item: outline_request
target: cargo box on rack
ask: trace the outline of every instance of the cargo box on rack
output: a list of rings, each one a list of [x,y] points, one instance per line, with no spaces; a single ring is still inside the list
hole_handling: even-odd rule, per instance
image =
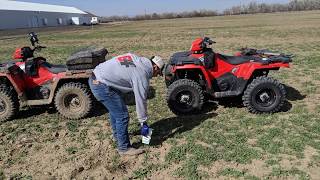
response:
[[[69,57],[66,64],[68,68],[68,70],[79,70],[92,69],[96,67],[99,64],[105,61],[105,58],[108,53],[107,49],[102,47],[90,47],[86,48],[76,52]]]

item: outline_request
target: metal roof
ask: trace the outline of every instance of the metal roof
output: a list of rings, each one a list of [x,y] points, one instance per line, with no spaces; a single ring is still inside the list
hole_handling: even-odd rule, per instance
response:
[[[0,0],[0,10],[9,10],[24,11],[51,12],[71,13],[82,14],[87,14],[87,13],[79,9],[74,7],[70,7],[57,5],[53,5],[36,3],[24,2],[16,1],[4,0]]]

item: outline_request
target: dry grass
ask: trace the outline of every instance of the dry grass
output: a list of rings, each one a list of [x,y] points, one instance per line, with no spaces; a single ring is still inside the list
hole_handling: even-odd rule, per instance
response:
[[[91,177],[95,179],[125,179],[138,178],[165,179],[234,178],[257,179],[319,179],[320,155],[320,87],[319,69],[320,61],[320,11],[284,13],[168,20],[134,22],[112,25],[103,25],[91,27],[84,27],[37,29],[41,42],[49,48],[40,53],[52,63],[64,63],[69,54],[79,48],[93,44],[97,44],[107,47],[112,55],[121,54],[129,51],[149,57],[156,54],[168,59],[172,53],[188,49],[192,40],[203,35],[214,37],[217,42],[214,50],[218,52],[231,53],[242,47],[267,48],[297,55],[292,68],[271,74],[288,86],[288,101],[286,111],[271,115],[251,115],[243,108],[217,106],[215,102],[207,104],[208,114],[186,118],[175,117],[166,106],[165,99],[166,90],[163,79],[157,78],[152,81],[152,85],[156,90],[156,96],[148,102],[150,118],[149,122],[155,130],[152,146],[143,146],[149,151],[146,155],[130,158],[122,158],[118,156],[109,137],[111,133],[105,114],[80,121],[70,121],[63,119],[52,109],[41,109],[23,110],[18,119],[0,124],[0,177],[12,178],[41,179],[45,178],[80,179],[87,179]],[[11,53],[17,47],[29,44],[25,35],[27,30],[12,31],[0,31],[0,53],[3,60],[10,59]],[[134,106],[130,106],[131,124],[129,128],[133,142],[140,146],[136,119]]]

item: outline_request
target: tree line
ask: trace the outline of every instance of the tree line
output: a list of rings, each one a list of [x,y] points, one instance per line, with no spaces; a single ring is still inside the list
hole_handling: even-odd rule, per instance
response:
[[[264,13],[282,12],[295,11],[318,10],[320,10],[320,0],[291,0],[288,4],[271,4],[252,2],[251,3],[242,5],[240,4],[227,9],[220,13],[216,11],[212,10],[187,11],[186,12],[176,13],[170,12],[172,13],[157,13],[141,15],[137,15],[133,17],[125,16],[118,16],[102,17],[100,22],[121,21],[130,21],[149,20],[170,19],[181,18],[204,17],[214,16],[231,15],[249,14]]]
[[[209,10],[201,10],[197,11],[187,11],[179,13],[172,13],[174,12],[166,13],[162,13],[158,14],[158,13],[149,14],[141,15],[137,15],[133,17],[125,16],[116,16],[104,17],[102,18],[102,22],[117,21],[130,21],[149,20],[169,19],[182,18],[201,17],[215,16],[219,15],[217,11]]]
[[[272,4],[260,3],[252,2],[247,5],[240,5],[224,10],[222,15],[234,15],[245,14],[266,13],[279,12],[298,11],[315,10],[319,10],[320,8],[320,0],[292,0],[287,4]]]

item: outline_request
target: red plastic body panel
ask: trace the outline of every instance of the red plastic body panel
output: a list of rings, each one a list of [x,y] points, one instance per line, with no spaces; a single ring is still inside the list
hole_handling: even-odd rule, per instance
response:
[[[203,74],[206,81],[207,87],[209,89],[213,88],[212,87],[212,85],[210,75],[206,70],[204,66],[200,65],[197,65],[190,64],[182,66],[177,66],[173,67],[172,72],[174,73],[178,70],[187,70],[196,69],[200,70]]]
[[[25,83],[26,83],[28,88],[32,88],[43,85],[44,84],[48,82],[48,81],[52,81],[52,80],[57,78],[61,78],[62,74],[61,76],[62,73],[58,74],[54,74],[49,71],[45,68],[40,66],[38,70],[38,76],[32,77],[25,75]]]
[[[13,52],[12,58],[16,60],[24,58],[23,57],[21,48],[17,48],[14,53]]]
[[[17,76],[10,74],[4,73],[0,73],[0,77],[6,77],[11,83],[15,89],[18,95],[21,96],[23,93],[26,87],[26,85],[24,81],[23,77]]]
[[[234,65],[230,64],[223,60],[219,58],[221,56],[216,55],[215,62],[215,66],[211,69],[207,69],[203,66],[201,65],[189,64],[178,66],[174,66],[172,70],[172,73],[174,73],[178,70],[184,70],[199,69],[203,74],[207,83],[207,87],[208,89],[212,89],[212,80],[218,78],[227,73],[231,73],[235,75],[235,76],[239,78],[243,78],[245,80],[249,80],[255,70],[265,69],[266,70],[270,69],[271,70],[278,69],[282,67],[286,68],[290,68],[289,63],[281,63],[283,62],[271,63],[266,65],[256,62],[247,62],[242,64],[236,65]],[[201,59],[203,56],[203,54],[192,54],[193,57]]]
[[[63,77],[65,73],[63,73],[55,74],[47,70],[47,68],[43,67],[42,68],[41,64],[38,70],[38,75],[36,76],[32,76],[32,77],[25,74],[23,78],[26,90],[27,89],[34,88],[38,86],[40,86],[48,82],[49,81],[54,81],[55,79],[59,79]],[[17,62],[16,65],[21,66],[22,66],[26,63],[24,62]]]
[[[198,38],[192,42],[191,51],[195,52],[193,51],[199,51],[203,49],[202,45],[203,41],[203,38]]]

